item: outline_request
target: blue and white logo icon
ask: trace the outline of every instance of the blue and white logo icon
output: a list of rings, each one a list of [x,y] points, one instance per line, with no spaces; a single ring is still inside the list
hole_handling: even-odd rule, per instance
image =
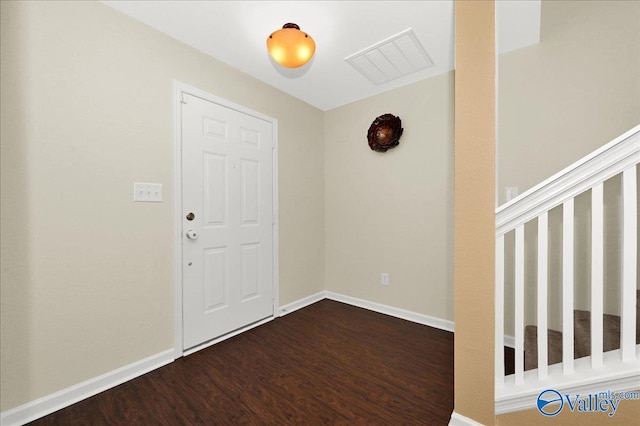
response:
[[[537,408],[540,413],[546,416],[552,417],[556,415],[563,409],[564,403],[562,396],[559,392],[553,389],[548,389],[543,391],[538,395],[537,402]]]

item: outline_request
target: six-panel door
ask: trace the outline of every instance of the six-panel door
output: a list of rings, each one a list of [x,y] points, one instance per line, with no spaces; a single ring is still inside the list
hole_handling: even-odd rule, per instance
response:
[[[273,315],[273,130],[270,122],[188,95],[182,108],[183,304],[183,337],[185,350]],[[189,213],[193,213],[192,220],[188,220]],[[193,231],[190,239],[187,231]]]

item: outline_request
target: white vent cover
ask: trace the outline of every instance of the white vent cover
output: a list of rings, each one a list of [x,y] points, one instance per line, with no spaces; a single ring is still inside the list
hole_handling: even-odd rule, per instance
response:
[[[378,85],[429,67],[433,66],[433,63],[411,28],[345,58],[347,62],[374,84]]]

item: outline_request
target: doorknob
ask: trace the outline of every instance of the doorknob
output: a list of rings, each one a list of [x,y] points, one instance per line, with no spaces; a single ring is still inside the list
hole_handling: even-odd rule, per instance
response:
[[[188,230],[186,233],[187,238],[193,240],[197,239],[198,237],[197,233],[196,232],[192,230]]]

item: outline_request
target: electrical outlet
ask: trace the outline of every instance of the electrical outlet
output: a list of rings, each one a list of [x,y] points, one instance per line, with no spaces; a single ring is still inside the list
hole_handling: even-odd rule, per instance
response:
[[[380,280],[381,285],[385,286],[389,286],[390,284],[390,277],[389,273],[381,273]]]

